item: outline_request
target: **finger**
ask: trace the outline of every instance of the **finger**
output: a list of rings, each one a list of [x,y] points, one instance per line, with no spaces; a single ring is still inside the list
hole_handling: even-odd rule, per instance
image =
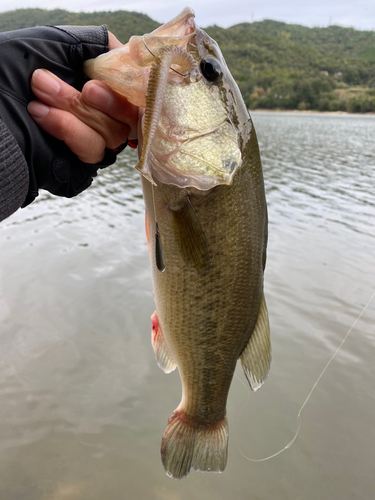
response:
[[[137,138],[138,112],[138,107],[132,104],[123,96],[113,91],[103,82],[95,80],[91,80],[85,84],[82,90],[82,100],[89,105],[97,109],[119,121],[128,124],[130,128],[129,136],[132,138]]]
[[[77,155],[80,160],[86,163],[93,164],[99,163],[104,157],[106,144],[104,138],[98,133],[69,112],[50,107],[38,101],[31,101],[28,106],[29,113],[40,127],[54,137],[65,142],[71,151]]]
[[[70,112],[81,121],[93,129],[103,137],[108,148],[113,149],[125,142],[128,136],[129,128],[126,124],[114,119],[106,114],[83,101],[81,93],[48,71],[39,69],[32,74],[31,85],[32,90],[37,97],[46,104],[54,108]]]

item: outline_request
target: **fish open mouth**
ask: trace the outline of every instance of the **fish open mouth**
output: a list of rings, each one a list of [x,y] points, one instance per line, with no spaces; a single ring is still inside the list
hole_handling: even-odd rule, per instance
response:
[[[229,117],[230,113],[223,102],[219,89],[226,66],[219,49],[215,47],[215,42],[196,26],[193,9],[185,8],[177,17],[149,34],[131,37],[128,43],[122,47],[85,62],[85,72],[91,78],[100,79],[131,102],[145,111],[140,129],[138,133],[140,158],[136,168],[153,184],[162,183],[175,185],[179,187],[192,187],[206,191],[219,184],[231,184],[235,171],[243,164],[238,131]],[[221,77],[215,83],[216,73]]]
[[[153,184],[160,182],[181,187],[192,187],[202,190],[208,190],[217,185],[224,184],[231,184],[234,173],[242,162],[242,156],[238,141],[238,133],[230,119],[218,87],[207,83],[201,74],[198,62],[186,51],[171,45],[158,52],[150,74],[145,113],[142,122],[143,141],[141,158],[136,168]],[[177,63],[180,70],[177,75],[171,69],[172,63]]]

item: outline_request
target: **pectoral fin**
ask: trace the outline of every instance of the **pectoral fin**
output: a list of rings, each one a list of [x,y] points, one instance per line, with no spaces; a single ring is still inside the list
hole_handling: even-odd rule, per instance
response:
[[[248,343],[241,355],[240,359],[243,370],[252,390],[255,391],[259,389],[264,382],[269,371],[271,359],[271,354],[270,331],[268,315],[264,294],[262,294],[257,321]]]
[[[165,373],[169,373],[173,371],[177,366],[175,361],[172,355],[169,350],[164,338],[156,311],[155,311],[151,317],[152,323],[152,344],[157,362],[159,366]]]
[[[173,225],[174,233],[185,262],[192,264],[195,267],[202,271],[208,268],[209,264],[209,255],[205,235],[196,212],[193,207],[188,196],[187,196],[177,210],[172,210],[174,216],[173,221]]]

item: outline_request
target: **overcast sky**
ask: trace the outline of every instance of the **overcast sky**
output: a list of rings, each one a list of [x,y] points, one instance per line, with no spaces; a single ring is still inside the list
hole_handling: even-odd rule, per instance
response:
[[[171,19],[187,5],[193,8],[195,12],[197,25],[203,28],[213,24],[226,27],[245,21],[258,21],[266,18],[310,26],[326,26],[330,24],[338,24],[344,26],[350,26],[360,29],[375,30],[375,0],[228,0],[106,0],[1,0],[0,11],[13,10],[19,8],[39,7],[49,9],[60,8],[76,12],[83,11],[90,12],[107,10],[126,10],[142,12],[159,22],[165,22]]]

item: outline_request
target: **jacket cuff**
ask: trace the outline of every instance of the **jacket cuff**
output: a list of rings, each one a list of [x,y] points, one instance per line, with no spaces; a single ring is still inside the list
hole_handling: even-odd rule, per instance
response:
[[[7,127],[1,119],[0,121],[0,221],[9,216],[22,206],[28,193],[29,179],[28,167],[19,145]]]
[[[60,26],[54,26],[57,30],[63,31],[69,35],[75,40],[77,47],[81,47],[82,53],[80,54],[83,60],[94,58],[109,50],[108,45],[109,40],[108,35],[108,30],[105,25],[99,26],[71,26],[64,25]]]
[[[106,25],[96,26],[76,26],[60,25],[54,27],[64,31],[73,37],[79,43],[85,43],[103,45],[108,46],[108,31]]]

